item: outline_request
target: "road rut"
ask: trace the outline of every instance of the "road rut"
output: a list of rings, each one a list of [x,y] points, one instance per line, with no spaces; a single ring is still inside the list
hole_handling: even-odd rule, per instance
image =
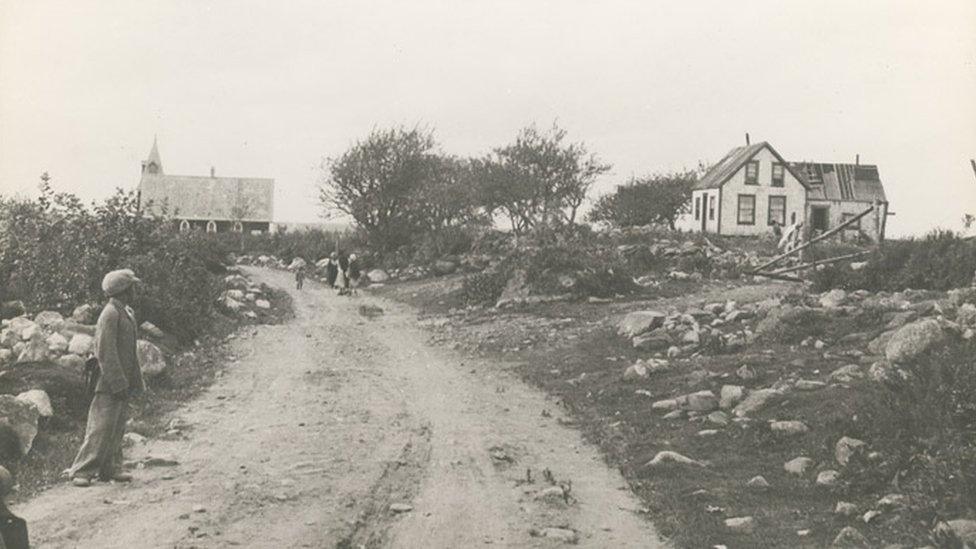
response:
[[[132,485],[100,484],[87,490],[60,485],[13,509],[27,519],[36,547],[146,548],[235,547],[370,547],[449,548],[488,545],[500,547],[552,547],[574,542],[581,547],[664,547],[651,525],[637,514],[640,505],[623,481],[576,432],[560,423],[560,411],[545,395],[502,372],[499,366],[428,345],[409,307],[366,295],[344,297],[312,282],[297,292],[288,273],[248,268],[251,278],[290,291],[297,311],[295,319],[283,325],[250,327],[226,344],[233,358],[222,376],[201,397],[184,405],[175,415],[185,427],[181,435],[154,440],[127,450],[127,460],[138,463],[154,457],[173,461],[176,465],[137,467]],[[382,314],[362,315],[361,307],[382,308]]]

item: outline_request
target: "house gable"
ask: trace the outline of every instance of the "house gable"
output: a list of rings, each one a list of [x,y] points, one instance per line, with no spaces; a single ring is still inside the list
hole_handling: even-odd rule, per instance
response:
[[[786,160],[766,141],[755,144],[734,148],[721,160],[709,169],[707,173],[696,183],[695,189],[700,190],[714,188],[720,188],[737,174],[762,151],[766,151],[773,156],[784,169],[792,174],[794,179],[807,189],[808,187],[806,182],[790,163]]]
[[[764,143],[750,154],[739,159],[739,167],[727,176],[718,188],[721,199],[718,232],[724,235],[762,235],[771,233],[770,220],[775,219],[778,223],[789,224],[795,219],[800,222],[804,221],[807,198],[807,188],[772,147]],[[774,185],[773,171],[775,166],[782,166],[782,185]],[[754,181],[747,181],[747,167],[751,161],[756,170]]]

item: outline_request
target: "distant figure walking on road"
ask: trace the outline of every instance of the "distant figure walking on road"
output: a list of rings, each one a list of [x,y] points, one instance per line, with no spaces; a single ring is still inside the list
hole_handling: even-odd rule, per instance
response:
[[[348,275],[348,270],[349,262],[348,257],[343,253],[339,253],[337,261],[338,271],[335,285],[339,290],[339,295],[345,295],[348,291],[349,284]]]
[[[297,268],[295,273],[296,287],[297,290],[302,290],[305,277],[305,269],[303,266]]]
[[[351,290],[354,294],[360,283],[361,279],[361,271],[357,255],[352,253],[349,258],[347,273],[347,279]]]
[[[103,278],[102,289],[109,298],[97,322],[95,338],[95,355],[98,362],[99,374],[94,397],[90,405],[84,441],[69,471],[73,484],[80,487],[89,486],[96,475],[100,480],[126,482],[133,478],[121,470],[122,456],[122,441],[128,414],[129,400],[143,392],[145,387],[136,353],[137,327],[134,312],[129,305],[133,302],[135,284],[140,281],[130,269],[111,271]]]
[[[338,273],[338,252],[331,252],[326,269],[327,281],[329,288],[334,288],[335,286]]]

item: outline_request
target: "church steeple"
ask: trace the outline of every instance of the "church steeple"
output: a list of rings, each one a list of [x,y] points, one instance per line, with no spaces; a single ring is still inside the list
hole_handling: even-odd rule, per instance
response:
[[[163,168],[158,149],[156,136],[154,136],[154,141],[151,150],[147,159],[142,162],[142,174],[163,174]]]

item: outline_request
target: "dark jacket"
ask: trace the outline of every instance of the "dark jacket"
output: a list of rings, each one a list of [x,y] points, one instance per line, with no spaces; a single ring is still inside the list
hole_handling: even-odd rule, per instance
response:
[[[146,389],[136,353],[137,327],[134,316],[131,310],[115,298],[111,298],[102,311],[96,327],[95,346],[95,355],[98,360],[101,374],[95,392],[118,394],[128,392],[141,392]]]
[[[326,270],[328,283],[330,286],[334,284],[337,278],[338,272],[338,266],[335,260],[330,259],[327,265]]]

